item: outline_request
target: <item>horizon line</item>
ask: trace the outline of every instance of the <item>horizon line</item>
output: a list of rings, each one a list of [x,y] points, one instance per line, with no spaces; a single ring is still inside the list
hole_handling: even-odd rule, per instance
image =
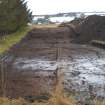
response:
[[[105,13],[104,11],[88,11],[90,12],[85,11],[81,11],[75,12],[77,11],[73,12],[74,11],[70,12],[61,12],[53,13],[49,14],[51,13],[45,14],[32,14],[35,16],[40,16],[53,15],[61,14],[74,13]]]

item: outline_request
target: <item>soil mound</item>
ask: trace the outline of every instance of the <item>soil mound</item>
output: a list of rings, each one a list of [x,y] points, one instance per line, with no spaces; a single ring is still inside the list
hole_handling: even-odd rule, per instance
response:
[[[64,24],[64,23],[59,26],[70,26],[71,28],[71,25],[74,32],[72,39],[72,42],[79,43],[88,43],[92,41],[93,40],[100,40],[104,41],[105,37],[105,16],[104,16],[93,15],[89,16],[83,19],[76,19],[68,23]]]

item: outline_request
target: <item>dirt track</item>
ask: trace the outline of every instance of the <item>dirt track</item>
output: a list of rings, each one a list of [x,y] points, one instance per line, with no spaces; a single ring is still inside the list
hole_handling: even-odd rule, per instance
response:
[[[91,96],[96,97],[105,97],[104,95],[105,91],[105,71],[104,73],[105,67],[105,62],[104,64],[105,56],[105,51],[94,47],[83,45],[71,44],[70,41],[70,31],[68,28],[60,27],[59,28],[43,29],[35,29],[28,34],[19,44],[13,46],[8,53],[8,57],[5,61],[5,68],[4,66],[5,74],[5,91],[7,96],[13,97],[17,97],[22,96],[22,97],[29,96],[33,96],[51,91],[56,83],[57,77],[57,69],[60,63],[64,65],[63,67],[65,76],[64,81],[65,92],[66,91],[75,94],[78,98],[78,100],[83,99],[84,96],[88,96],[86,98]],[[1,96],[2,94],[2,90],[1,92]]]

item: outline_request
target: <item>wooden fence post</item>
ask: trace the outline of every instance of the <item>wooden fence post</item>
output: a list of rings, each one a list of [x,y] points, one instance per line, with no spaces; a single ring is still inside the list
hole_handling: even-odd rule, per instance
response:
[[[1,81],[1,85],[2,93],[2,97],[6,97],[6,80],[5,75],[6,75],[4,67],[6,66],[4,64],[5,60],[5,56],[3,60],[2,58],[0,62],[1,64],[1,69],[0,67],[1,73],[1,79],[0,77]]]

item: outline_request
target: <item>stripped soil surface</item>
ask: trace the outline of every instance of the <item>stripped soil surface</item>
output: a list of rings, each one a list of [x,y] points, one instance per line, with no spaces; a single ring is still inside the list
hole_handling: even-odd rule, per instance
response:
[[[6,96],[11,97],[16,97],[14,98],[21,97],[35,96],[37,95],[51,93],[54,88],[56,84],[58,78],[58,74],[60,70],[63,70],[64,74],[64,83],[63,81],[65,91],[67,94],[71,94],[75,95],[75,97],[79,102],[80,100],[84,101],[89,98],[105,98],[105,66],[105,50],[104,50],[94,47],[87,45],[71,44],[70,41],[70,29],[66,27],[60,27],[56,28],[47,28],[35,29],[28,33],[26,37],[22,39],[19,43],[10,48],[10,49],[6,55],[2,57],[1,61],[5,58],[0,69],[3,68],[4,72],[4,78],[5,76],[4,80],[2,75],[1,78],[1,85],[0,94],[1,96],[4,92]]]

